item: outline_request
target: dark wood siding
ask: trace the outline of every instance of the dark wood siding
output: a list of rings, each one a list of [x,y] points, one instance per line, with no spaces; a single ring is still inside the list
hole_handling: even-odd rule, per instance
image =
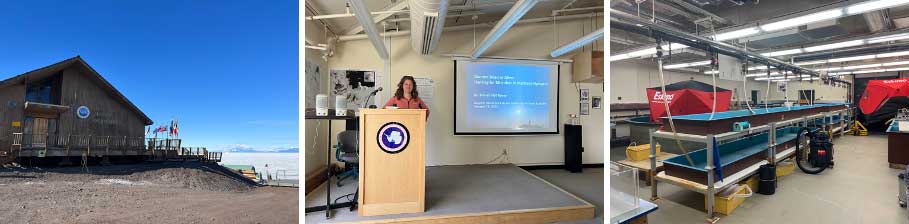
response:
[[[0,147],[9,147],[10,143],[8,139],[12,130],[12,122],[19,122],[23,121],[24,102],[23,101],[25,97],[25,85],[19,84],[0,88]]]
[[[96,79],[88,75],[89,71],[78,66],[72,66],[62,71],[62,99],[61,104],[71,108],[68,112],[61,114],[59,121],[60,134],[104,136],[117,136],[144,137],[145,126],[142,117],[123,102],[116,97],[114,93],[106,91]],[[90,117],[82,119],[75,115],[79,106],[87,106],[90,110]]]

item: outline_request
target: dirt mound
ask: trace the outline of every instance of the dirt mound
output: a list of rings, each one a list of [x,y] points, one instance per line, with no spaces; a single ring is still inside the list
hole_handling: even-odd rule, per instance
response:
[[[126,179],[139,182],[148,182],[156,184],[182,187],[196,190],[215,191],[249,191],[252,187],[238,180],[220,174],[202,170],[189,168],[165,168],[161,169],[148,171],[130,174]]]
[[[120,186],[140,186],[186,188],[191,190],[223,192],[244,192],[254,188],[253,184],[222,173],[223,171],[212,165],[187,164],[149,163],[145,164],[88,167],[87,170],[81,167],[31,168],[0,168],[0,184],[19,184],[29,182],[42,183],[46,182],[69,183],[87,183]]]

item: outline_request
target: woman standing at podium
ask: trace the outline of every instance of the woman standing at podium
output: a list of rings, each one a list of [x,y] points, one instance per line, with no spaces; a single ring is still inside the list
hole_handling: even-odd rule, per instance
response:
[[[397,85],[397,89],[395,93],[384,106],[386,108],[390,106],[399,108],[400,109],[426,109],[426,115],[428,120],[429,113],[429,109],[426,105],[423,100],[419,98],[417,89],[415,87],[415,79],[411,76],[403,76]]]

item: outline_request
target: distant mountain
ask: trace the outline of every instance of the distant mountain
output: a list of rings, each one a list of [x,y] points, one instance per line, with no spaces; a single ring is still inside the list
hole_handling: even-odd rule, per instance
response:
[[[253,148],[243,147],[235,147],[237,148],[232,148],[223,150],[224,152],[245,153],[297,153],[299,152],[298,148],[283,148],[279,149],[263,150],[258,150]]]
[[[287,149],[283,149],[276,152],[283,153],[298,153],[299,151],[299,149],[297,148],[291,148]]]

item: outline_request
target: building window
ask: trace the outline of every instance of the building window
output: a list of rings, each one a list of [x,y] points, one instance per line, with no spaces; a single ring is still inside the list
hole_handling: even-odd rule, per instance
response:
[[[41,103],[52,104],[59,104],[59,86],[57,81],[58,76],[56,75],[50,78],[37,82],[29,83],[26,88],[26,101]]]

